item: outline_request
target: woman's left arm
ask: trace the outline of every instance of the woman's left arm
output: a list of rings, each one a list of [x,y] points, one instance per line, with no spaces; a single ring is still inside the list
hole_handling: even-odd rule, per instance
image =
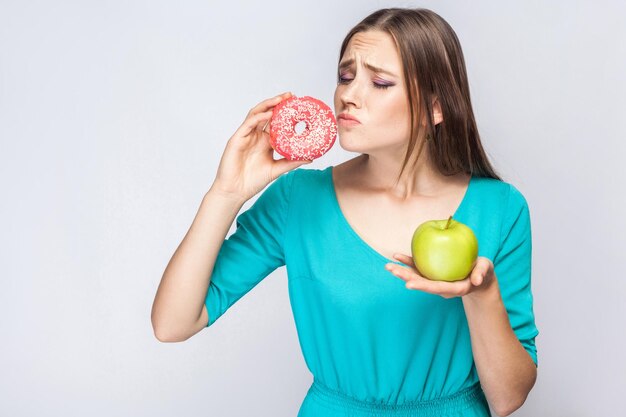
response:
[[[537,368],[531,357],[519,341],[512,328],[502,298],[492,262],[486,258],[480,258],[472,274],[483,275],[482,284],[462,297],[463,304],[469,325],[473,355],[483,390],[494,410],[499,416],[507,416],[522,406],[535,383],[537,375]],[[474,280],[482,280],[477,275]]]
[[[420,275],[410,255],[397,254],[393,256],[407,267],[391,263],[386,265],[386,269],[406,282],[405,286],[409,289],[419,290],[439,295],[445,298],[461,297],[468,322],[473,355],[481,385],[490,404],[499,416],[507,416],[523,405],[536,380],[537,370],[535,363],[514,332],[504,305],[492,261],[485,257],[478,257],[475,265],[468,278],[456,282],[432,281]]]

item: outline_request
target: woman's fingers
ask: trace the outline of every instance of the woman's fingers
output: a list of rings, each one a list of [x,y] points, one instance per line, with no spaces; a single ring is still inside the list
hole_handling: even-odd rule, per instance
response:
[[[286,92],[261,102],[251,109],[248,114],[249,116],[265,112],[269,109],[271,109],[283,100],[290,97],[292,95],[291,92]]]
[[[399,265],[390,263],[385,266],[393,275],[405,281],[406,288],[410,289],[419,290],[430,293],[439,295],[445,298],[462,296],[468,293],[471,289],[472,284],[469,279],[453,282],[430,280],[418,274],[414,268],[410,269]],[[406,254],[400,256],[403,260],[401,262],[408,261]]]
[[[434,281],[422,278],[418,280],[419,279],[412,280],[406,284],[406,288],[419,290],[439,295],[445,298],[460,297],[470,292],[471,284],[468,279],[454,282],[438,281]]]
[[[272,114],[272,110],[268,110],[268,111],[249,116],[245,119],[237,133],[245,137],[257,129],[261,129],[265,123],[271,119]],[[260,124],[261,127],[258,128]]]
[[[424,278],[419,273],[411,256],[406,255],[398,253],[394,253],[393,258],[401,262],[410,268],[403,267],[399,265],[393,263],[389,263],[385,265],[386,269],[393,273],[400,278],[404,279],[406,281],[416,277]]]
[[[258,104],[250,110],[241,126],[240,127],[238,133],[243,136],[247,136],[256,129],[260,131],[268,125],[272,115],[274,107],[283,100],[292,96],[291,92],[287,92],[266,100],[265,100]],[[267,128],[265,132],[268,132]]]
[[[261,131],[267,134],[269,134],[269,125],[271,118],[270,118],[263,124],[263,128],[262,126]]]
[[[415,267],[415,264],[413,259],[412,256],[410,256],[398,253],[395,253],[393,257],[399,261],[409,266],[414,267]]]
[[[470,275],[470,279],[474,286],[478,286],[482,285],[485,280],[488,276],[493,273],[494,266],[492,262],[489,258],[485,257],[478,257]]]
[[[396,264],[392,263],[385,264],[385,268],[396,276],[406,281],[410,281],[410,280],[419,278],[426,279],[425,277],[421,276],[415,268],[409,265],[411,267],[409,268]]]

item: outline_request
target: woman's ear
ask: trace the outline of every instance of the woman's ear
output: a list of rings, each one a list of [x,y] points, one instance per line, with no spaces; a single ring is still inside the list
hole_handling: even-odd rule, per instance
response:
[[[433,124],[436,125],[442,122],[443,120],[443,115],[441,110],[441,106],[438,99],[434,97],[432,105],[433,111]]]
[[[438,99],[435,97],[432,101],[432,106],[433,114],[432,119],[433,125],[437,125],[443,121],[443,115],[441,110],[441,106]],[[426,126],[426,122],[424,117],[422,120],[421,124],[424,128]]]

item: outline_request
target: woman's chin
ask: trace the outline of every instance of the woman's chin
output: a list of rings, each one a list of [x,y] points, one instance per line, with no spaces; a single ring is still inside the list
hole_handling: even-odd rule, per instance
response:
[[[339,135],[338,141],[341,148],[346,151],[351,152],[359,153],[363,153],[366,149],[363,145],[355,141],[356,138],[347,138]]]

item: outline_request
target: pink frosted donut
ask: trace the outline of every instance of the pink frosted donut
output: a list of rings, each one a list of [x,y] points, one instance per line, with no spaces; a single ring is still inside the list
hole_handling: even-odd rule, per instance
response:
[[[301,97],[291,96],[274,107],[270,123],[270,143],[273,149],[281,155],[290,160],[312,160],[321,156],[333,146],[337,135],[337,124],[332,110],[320,100],[307,96]],[[304,130],[298,134],[295,129],[298,122],[303,122],[307,125]]]

